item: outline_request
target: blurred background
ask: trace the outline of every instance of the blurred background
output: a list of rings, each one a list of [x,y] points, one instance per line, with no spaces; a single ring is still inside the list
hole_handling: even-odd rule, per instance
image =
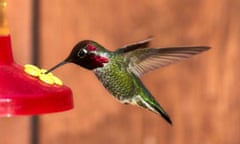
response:
[[[141,77],[144,83],[169,114],[174,122],[172,127],[159,116],[137,107],[122,105],[115,100],[103,87],[93,74],[89,71],[72,64],[68,64],[56,70],[54,74],[61,78],[73,91],[75,108],[69,111],[59,113],[43,115],[36,117],[24,117],[0,118],[0,144],[76,144],[80,143],[89,144],[97,143],[102,144],[110,143],[119,144],[209,144],[240,144],[240,114],[239,110],[240,100],[240,66],[239,61],[240,47],[240,0],[234,0],[184,0],[180,1],[158,0],[147,0],[135,1],[123,0],[119,1],[103,0],[50,0],[35,1],[27,0],[8,0],[8,14],[12,40],[14,58],[19,64],[36,63],[43,68],[49,68],[64,59],[77,42],[84,39],[93,39],[109,49],[113,50],[126,44],[147,38],[149,35],[154,36],[153,47],[163,47],[189,45],[207,45],[212,47],[210,50],[185,61],[149,73]]]

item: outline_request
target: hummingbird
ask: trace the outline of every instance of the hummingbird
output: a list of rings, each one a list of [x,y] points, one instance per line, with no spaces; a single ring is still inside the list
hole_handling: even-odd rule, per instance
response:
[[[110,93],[112,95],[123,104],[130,104],[142,107],[155,113],[162,116],[169,124],[173,124],[168,114],[152,95],[149,91],[140,80],[141,76],[148,72],[168,65],[187,58],[204,51],[208,50],[210,48],[207,46],[200,46],[180,47],[158,48],[153,48],[149,47],[152,40],[152,38],[147,38],[147,39],[126,45],[114,51],[108,50],[98,43],[92,40],[85,40],[81,41],[74,46],[70,54],[63,61],[49,69],[45,74],[46,74],[67,63],[73,63],[92,71],[102,83],[103,85]]]

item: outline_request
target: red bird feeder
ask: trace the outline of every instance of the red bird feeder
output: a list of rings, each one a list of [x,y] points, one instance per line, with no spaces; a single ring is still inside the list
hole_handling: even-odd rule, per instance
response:
[[[24,71],[24,67],[15,63],[13,59],[11,45],[11,41],[6,22],[5,12],[6,6],[6,2],[0,0],[0,116],[28,115],[34,115],[46,113],[57,112],[72,109],[73,107],[72,93],[71,89],[63,85],[52,84],[48,84],[35,77],[31,76]]]

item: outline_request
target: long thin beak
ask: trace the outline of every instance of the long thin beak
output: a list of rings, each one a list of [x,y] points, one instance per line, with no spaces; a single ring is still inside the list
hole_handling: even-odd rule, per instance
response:
[[[54,66],[45,72],[45,74],[47,74],[52,71],[61,66],[69,62],[66,61],[63,61],[58,64]]]

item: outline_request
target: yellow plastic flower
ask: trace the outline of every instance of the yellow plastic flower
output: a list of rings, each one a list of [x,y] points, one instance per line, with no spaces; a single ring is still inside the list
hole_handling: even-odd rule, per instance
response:
[[[37,68],[39,67],[29,64],[25,64],[24,67],[24,71],[30,75],[34,77],[36,77],[40,79],[42,81],[48,84],[52,84],[51,85],[55,84],[59,85],[63,85],[63,83],[58,77],[54,76],[51,72],[47,74],[44,73],[48,70]]]

